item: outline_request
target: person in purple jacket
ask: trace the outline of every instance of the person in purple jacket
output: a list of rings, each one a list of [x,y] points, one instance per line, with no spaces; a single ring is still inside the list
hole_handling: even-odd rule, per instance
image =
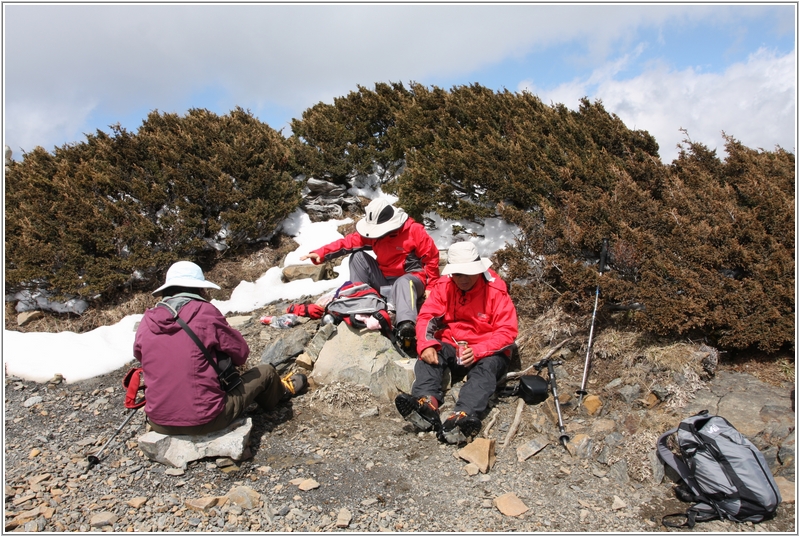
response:
[[[162,296],[162,304],[146,311],[136,333],[133,352],[142,367],[146,386],[145,414],[153,431],[168,435],[201,435],[224,429],[243,414],[246,408],[254,401],[268,412],[280,403],[301,392],[307,385],[306,375],[294,374],[281,379],[272,364],[261,364],[241,374],[242,383],[227,393],[222,389],[216,372],[199,347],[175,319],[176,314],[186,323],[213,356],[219,351],[226,353],[237,366],[244,365],[249,354],[249,347],[239,331],[230,326],[220,311],[208,301],[207,288],[220,289],[216,284],[206,280],[200,266],[188,261],[178,261],[168,269],[165,284],[154,291],[153,296]]]

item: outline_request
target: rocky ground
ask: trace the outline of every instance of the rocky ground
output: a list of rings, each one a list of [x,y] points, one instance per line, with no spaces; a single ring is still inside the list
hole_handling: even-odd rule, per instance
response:
[[[524,407],[516,433],[504,445],[517,408],[517,398],[499,398],[485,425],[496,416],[487,437],[495,440],[496,462],[487,473],[471,472],[456,446],[440,444],[431,433],[417,433],[401,419],[390,402],[378,399],[362,387],[342,384],[317,386],[271,413],[250,409],[254,425],[250,458],[232,465],[230,460],[196,460],[184,471],[149,461],[139,452],[136,440],[145,430],[141,409],[106,450],[99,465],[87,469],[87,456],[101,447],[127,416],[121,380],[127,368],[83,382],[41,384],[5,377],[5,531],[235,531],[476,532],[519,531],[570,532],[662,532],[661,516],[687,509],[688,505],[675,499],[669,479],[663,478],[653,456],[656,437],[688,415],[694,404],[716,404],[719,410],[750,407],[760,409],[752,416],[735,411],[759,431],[753,435],[792,494],[779,507],[776,518],[757,524],[716,521],[699,524],[693,531],[712,532],[749,531],[797,533],[794,491],[794,413],[789,407],[793,384],[783,375],[769,375],[768,384],[745,372],[747,365],[719,362],[713,376],[703,380],[690,374],[671,373],[672,385],[664,381],[642,383],[640,392],[631,392],[625,364],[608,358],[596,363],[587,391],[600,396],[604,406],[593,415],[567,400],[561,410],[571,440],[584,439],[569,451],[558,443],[559,432],[547,403]],[[565,363],[558,370],[559,386],[566,399],[580,384],[584,357],[566,346],[558,355]],[[257,361],[272,329],[252,322],[243,332],[253,348],[251,361]],[[511,493],[528,509],[518,516],[505,515],[499,508]],[[527,459],[518,453],[534,439],[548,445]],[[521,367],[526,367],[543,353],[523,351]],[[256,320],[266,310],[252,313]]]

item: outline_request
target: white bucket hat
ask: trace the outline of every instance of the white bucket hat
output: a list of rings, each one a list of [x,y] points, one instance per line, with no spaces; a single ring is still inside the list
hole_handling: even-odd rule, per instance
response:
[[[447,264],[442,271],[442,275],[460,274],[471,275],[476,275],[487,271],[492,264],[488,258],[483,258],[479,256],[477,249],[471,242],[465,241],[452,244],[448,250]]]
[[[356,224],[356,229],[359,234],[368,238],[378,238],[383,236],[390,232],[400,228],[407,221],[408,216],[403,209],[393,207],[389,202],[382,198],[378,198],[369,203],[365,210],[366,216]]]
[[[159,296],[164,289],[174,286],[196,288],[207,288],[220,289],[219,286],[205,279],[202,269],[195,263],[188,261],[178,261],[170,266],[166,274],[166,282],[160,287],[151,293],[155,296]]]

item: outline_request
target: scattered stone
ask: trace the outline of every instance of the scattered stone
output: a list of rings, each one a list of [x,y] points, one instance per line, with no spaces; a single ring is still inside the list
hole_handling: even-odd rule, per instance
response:
[[[253,317],[250,316],[235,316],[226,318],[229,325],[233,327],[238,329],[243,327],[249,323]]]
[[[360,418],[375,417],[379,416],[379,411],[378,407],[372,407],[362,412],[359,416]]]
[[[225,495],[233,504],[248,510],[259,506],[261,500],[260,493],[248,486],[235,486]]]
[[[479,467],[475,464],[473,463],[469,463],[464,466],[465,473],[466,472],[468,476],[473,476],[479,473],[480,471]]]
[[[218,468],[223,468],[235,465],[235,462],[229,457],[222,457],[224,458],[219,458],[215,460],[215,463]]]
[[[284,283],[309,278],[314,282],[322,280],[329,280],[336,277],[331,264],[326,262],[319,265],[308,264],[290,265],[283,268],[281,274],[281,278]]]
[[[593,450],[594,444],[592,440],[588,435],[582,433],[574,436],[568,443],[567,449],[572,454],[580,458],[590,458],[593,454]]]
[[[38,310],[32,311],[26,311],[18,314],[17,319],[18,326],[24,326],[29,323],[36,320],[43,318],[44,316],[43,312]]]
[[[23,402],[23,406],[27,408],[29,408],[33,406],[42,402],[44,397],[36,395],[38,396],[33,396],[27,399]]]
[[[550,443],[546,436],[542,435],[538,435],[538,436],[529,441],[524,445],[517,448],[517,457],[519,462],[523,462],[543,449]]]
[[[180,468],[168,468],[164,471],[166,475],[175,476],[180,476],[185,474],[184,470]]]
[[[786,479],[782,476],[778,476],[774,478],[777,485],[783,502],[786,503],[795,503],[796,493],[795,483]]]
[[[513,517],[517,517],[523,514],[529,509],[513,492],[509,492],[494,499],[494,504],[502,514]]]
[[[222,505],[227,501],[227,497],[208,496],[192,499],[188,499],[183,503],[187,508],[193,511],[204,512],[208,512],[213,507]]]
[[[641,388],[637,383],[633,385],[627,385],[622,387],[618,392],[620,396],[627,404],[631,404],[634,400],[638,398]]]
[[[308,354],[304,352],[299,355],[295,360],[294,364],[308,371],[313,370],[314,365],[314,361]]]
[[[131,507],[135,509],[139,509],[148,502],[148,498],[144,496],[139,496],[131,499],[126,502]]]
[[[96,528],[113,525],[118,519],[117,515],[111,512],[106,511],[102,511],[91,516],[90,521],[90,527]]]
[[[457,452],[458,456],[463,459],[474,464],[479,468],[480,472],[485,474],[492,468],[496,461],[495,448],[495,439],[477,438]]]
[[[37,448],[33,448],[30,452],[28,458],[31,459],[35,458],[36,457],[41,454],[41,450]]]
[[[64,380],[63,374],[57,373],[47,382],[48,387],[52,387],[61,384]]]
[[[270,364],[278,368],[279,365],[289,361],[301,354],[305,349],[306,344],[311,340],[312,336],[309,332],[302,328],[296,328],[287,330],[280,330],[281,334],[279,338],[267,345],[261,355],[261,363]]]
[[[589,415],[595,415],[603,405],[602,401],[598,396],[594,395],[587,395],[584,399],[582,404],[587,411]]]
[[[344,528],[348,527],[352,519],[352,515],[350,511],[346,508],[342,508],[338,513],[336,523],[336,527],[340,528]]]
[[[298,484],[298,488],[303,491],[306,491],[318,488],[320,485],[316,480],[308,478],[304,480]]]
[[[621,499],[617,496],[615,494],[613,497],[612,510],[619,510],[624,508],[627,507],[626,503]]]
[[[147,457],[158,462],[181,468],[185,470],[188,462],[208,457],[229,457],[235,460],[241,460],[250,440],[250,434],[252,430],[252,417],[238,420],[225,429],[205,435],[176,435],[170,436],[151,431],[139,438],[139,447]]]

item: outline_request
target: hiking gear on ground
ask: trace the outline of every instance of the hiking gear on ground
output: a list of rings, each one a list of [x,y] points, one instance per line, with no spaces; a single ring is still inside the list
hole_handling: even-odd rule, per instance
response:
[[[410,321],[403,321],[398,326],[396,332],[396,337],[399,345],[407,355],[416,356],[416,332],[414,323]]]
[[[292,313],[289,313],[278,316],[262,316],[259,321],[263,324],[269,325],[275,328],[290,328],[299,324],[298,316]]]
[[[462,411],[453,413],[444,421],[439,438],[440,441],[452,444],[459,444],[467,442],[470,438],[476,435],[481,429],[481,421],[477,417],[468,415],[467,413]]]
[[[396,314],[396,324],[406,320],[415,321],[424,298],[425,289],[423,272],[416,272],[404,274],[397,277],[388,277],[383,274],[377,260],[366,252],[360,251],[351,255],[349,263],[351,281],[360,281],[369,285],[380,292],[381,296],[385,298],[387,310]],[[414,266],[418,267],[420,263],[416,262],[408,267],[411,272]]]
[[[420,353],[430,346],[438,350],[442,348],[442,342],[468,341],[476,362],[490,355],[508,351],[518,335],[518,322],[516,309],[508,293],[506,283],[490,268],[488,272],[491,278],[480,277],[469,291],[461,291],[450,277],[443,277],[430,288],[430,294],[422,305],[416,321],[418,338],[416,350]]]
[[[312,319],[318,319],[322,317],[324,313],[324,308],[316,304],[292,304],[286,308],[286,313],[296,315],[302,317],[308,317]]]
[[[378,198],[370,202],[365,209],[365,217],[356,223],[356,231],[364,237],[376,239],[381,237],[401,227],[408,218],[408,216],[402,208],[394,208],[386,199]]]
[[[395,399],[395,405],[398,411],[405,420],[410,422],[418,429],[424,431],[428,431],[432,429],[438,431],[442,426],[439,414],[439,404],[437,400],[430,396],[425,396],[417,398],[405,393],[400,393]]]
[[[454,243],[448,250],[447,263],[441,272],[441,276],[456,274],[475,275],[484,273],[490,268],[492,264],[490,260],[479,256],[477,249],[473,243],[468,241]]]
[[[566,429],[563,421],[558,393],[556,376],[554,366],[563,364],[563,361],[555,361],[546,358],[542,360],[534,366],[536,370],[540,372],[542,369],[547,368],[549,378],[548,382],[553,396],[554,404],[557,413],[558,421],[558,427],[561,434],[558,441],[566,448],[569,441],[569,437],[566,432]]]
[[[696,502],[683,514],[679,513],[663,516],[662,523],[668,527],[694,527],[695,523],[717,519],[727,519],[738,522],[758,522],[773,517],[782,499],[770,469],[762,453],[729,422],[724,417],[711,415],[705,410],[681,421],[677,428],[669,430],[658,439],[657,446],[659,457],[679,474],[684,486],[682,500]],[[667,439],[675,433],[680,456],[676,456],[667,446]],[[687,520],[679,524],[671,520],[675,517],[682,517]]]
[[[365,251],[372,250],[380,273],[386,278],[398,278],[406,274],[414,274],[425,286],[439,279],[439,251],[435,243],[422,224],[418,223],[409,217],[397,231],[376,239],[365,237],[355,232],[313,251],[320,257],[319,261],[312,259],[313,263],[320,264],[345,255]],[[385,284],[373,281],[369,278],[358,278],[354,275],[353,266],[354,256],[351,256],[350,264],[351,270],[350,277],[354,280],[359,279],[377,288]]]
[[[160,296],[162,291],[167,288],[175,286],[179,287],[202,288],[210,288],[220,290],[219,286],[205,279],[202,269],[195,263],[188,261],[179,261],[170,266],[167,272],[164,284],[151,293],[155,296]]]
[[[579,396],[578,407],[582,404],[583,397],[588,393],[585,391],[589,371],[591,354],[593,349],[593,335],[596,315],[598,304],[600,288],[600,281],[598,277],[595,295],[594,307],[591,321],[589,337],[587,347],[587,351],[582,381],[580,389],[576,392]],[[599,265],[599,277],[602,277],[605,270],[605,266],[608,249],[608,245],[609,239],[603,237]]]
[[[95,465],[99,464],[100,460],[99,456],[111,442],[116,436],[125,426],[131,420],[138,409],[138,408],[132,408],[123,422],[100,449],[95,453],[86,457],[89,463],[87,468],[87,472]]]
[[[518,390],[519,396],[524,400],[526,404],[535,405],[544,401],[548,398],[549,383],[539,375],[524,375],[519,379]]]
[[[144,395],[145,387],[143,373],[143,369],[141,368],[133,368],[128,371],[122,382],[123,386],[126,388],[126,396],[124,404],[127,409],[138,409],[145,405],[146,401],[145,394]],[[143,391],[141,399],[137,400],[138,392]]]
[[[299,373],[291,373],[281,378],[281,382],[284,388],[285,392],[284,400],[298,395],[306,388],[308,384],[306,375]]]
[[[337,323],[342,321],[355,328],[365,328],[366,324],[357,319],[356,315],[367,315],[376,319],[381,327],[381,333],[393,340],[393,334],[391,326],[391,319],[386,308],[386,301],[376,290],[367,284],[360,282],[353,282],[347,281],[336,292],[334,298],[328,304],[325,311],[332,316]]]

